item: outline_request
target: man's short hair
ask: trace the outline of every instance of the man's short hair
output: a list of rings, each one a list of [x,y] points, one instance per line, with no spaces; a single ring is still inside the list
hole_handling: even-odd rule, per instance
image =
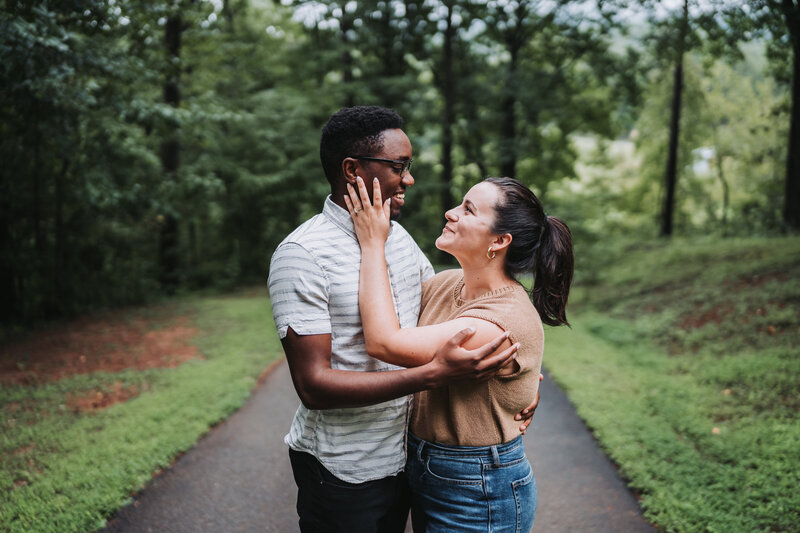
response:
[[[323,128],[320,146],[320,157],[326,178],[332,184],[342,177],[341,164],[344,158],[352,156],[368,156],[376,154],[383,149],[383,139],[382,132],[389,129],[401,129],[403,125],[403,119],[394,110],[377,106],[358,106],[343,108],[333,114]]]

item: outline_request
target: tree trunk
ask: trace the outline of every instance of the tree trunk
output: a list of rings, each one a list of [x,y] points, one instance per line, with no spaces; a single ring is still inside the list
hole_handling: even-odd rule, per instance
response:
[[[181,36],[183,29],[182,17],[179,9],[175,9],[167,20],[165,30],[165,43],[167,54],[167,67],[163,93],[165,102],[175,108],[179,107],[181,97],[179,84],[181,71],[180,60]],[[164,219],[160,232],[159,251],[160,281],[163,289],[169,294],[174,294],[177,288],[179,276],[179,249],[178,222],[174,213],[168,212],[163,215]],[[175,180],[180,163],[180,144],[178,138],[178,127],[170,122],[161,146],[161,162],[165,180]]]
[[[33,188],[34,196],[33,200],[34,244],[37,253],[41,254],[44,250],[44,238],[42,233],[41,216],[41,163],[40,136],[38,130],[33,140],[34,146],[33,169]]]
[[[188,226],[189,248],[189,259],[191,267],[194,269],[200,264],[200,259],[197,248],[197,234],[196,223],[193,219],[192,221],[190,221]]]
[[[0,320],[6,322],[18,317],[17,291],[15,289],[16,272],[10,259],[14,256],[12,247],[11,222],[8,211],[4,209],[0,209]]]
[[[715,156],[717,170],[717,174],[722,186],[723,190],[722,221],[721,221],[723,229],[723,235],[727,235],[727,224],[730,201],[730,187],[728,182],[724,175],[723,162],[722,156],[719,152],[719,145],[717,142],[717,153]]]
[[[453,62],[453,43],[454,31],[452,18],[453,12],[452,2],[447,4],[447,24],[444,34],[443,57],[443,91],[444,109],[442,127],[442,157],[441,196],[442,214],[453,206],[453,198],[451,190],[453,169],[452,157],[453,137],[454,109],[455,92]]]
[[[506,93],[503,99],[502,106],[501,147],[500,146],[501,162],[501,176],[515,177],[516,171],[516,132],[515,115],[516,93],[515,88],[518,50],[513,45],[510,50],[511,58],[509,69],[507,85],[505,89]]]
[[[343,13],[340,23],[340,35],[343,48],[342,57],[342,71],[343,85],[346,91],[344,105],[348,107],[355,106],[356,100],[354,87],[353,64],[353,59],[348,36],[348,32],[353,29],[353,22],[347,13]]]
[[[514,27],[509,35],[506,43],[510,57],[508,76],[501,106],[502,122],[501,129],[500,164],[501,176],[516,177],[517,142],[516,135],[516,118],[515,111],[517,100],[517,74],[519,53],[523,45],[525,32],[524,27],[528,9],[527,2],[522,1],[517,4],[515,11],[516,22]]]
[[[65,253],[66,247],[63,215],[64,195],[64,183],[69,167],[69,160],[65,159],[62,162],[61,171],[55,174],[55,237],[53,266],[52,289],[51,299],[46,305],[48,313],[59,314],[63,311],[64,305],[64,293]]]
[[[785,17],[792,43],[793,63],[792,88],[790,120],[790,127],[786,168],[786,178],[784,212],[784,223],[787,230],[791,232],[800,231],[800,7],[794,7],[791,11],[785,7]]]
[[[442,164],[440,200],[443,213],[450,209],[454,203],[452,191],[453,165],[452,158],[455,97],[455,87],[453,57],[453,44],[455,29],[453,25],[453,2],[446,2],[447,12],[443,46],[442,85],[441,83],[444,108],[442,118],[442,147],[441,160]],[[440,260],[446,263],[450,262],[451,256],[443,252],[439,252]]]
[[[686,36],[688,29],[688,0],[684,0],[683,17],[680,32],[680,40],[677,53],[674,74],[673,94],[672,101],[668,152],[665,179],[665,190],[662,209],[660,235],[664,237],[671,237],[673,230],[673,219],[676,187],[677,181],[677,166],[680,124],[681,104],[683,85],[683,59]]]
[[[231,6],[231,0],[223,0],[222,5],[221,13],[225,19],[227,24],[227,29],[230,34],[235,34],[234,19],[234,14],[233,10]]]

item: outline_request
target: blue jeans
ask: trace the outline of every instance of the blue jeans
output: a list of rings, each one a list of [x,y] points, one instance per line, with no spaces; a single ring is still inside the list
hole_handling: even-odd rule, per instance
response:
[[[462,532],[504,532],[529,533],[533,526],[537,500],[536,484],[530,463],[525,455],[521,436],[508,443],[483,447],[450,446],[433,443],[420,439],[409,432],[406,472],[412,492],[412,520],[415,533]]]

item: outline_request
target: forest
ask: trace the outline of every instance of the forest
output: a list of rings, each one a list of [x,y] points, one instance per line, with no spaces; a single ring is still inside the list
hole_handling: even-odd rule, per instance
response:
[[[0,14],[0,323],[14,325],[151,300],[165,295],[264,282],[272,250],[291,229],[320,210],[328,189],[318,158],[319,131],[331,113],[344,106],[374,104],[397,109],[413,145],[415,186],[410,189],[402,223],[436,264],[447,261],[432,248],[446,209],[458,202],[467,188],[486,176],[512,175],[530,186],[553,214],[568,221],[576,242],[578,280],[593,276],[588,249],[617,238],[736,237],[789,234],[800,231],[800,5],[797,0],[596,0],[173,0],[142,2],[127,0],[4,0]]]

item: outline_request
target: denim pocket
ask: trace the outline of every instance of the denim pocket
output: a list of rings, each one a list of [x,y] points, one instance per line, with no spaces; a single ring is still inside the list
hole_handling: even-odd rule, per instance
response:
[[[451,459],[444,456],[432,455],[427,458],[426,465],[426,473],[433,479],[452,484],[463,485],[481,485],[483,481],[482,470],[482,464],[478,461],[476,462]]]
[[[509,469],[514,467],[520,464],[520,463],[527,462],[527,457],[524,456],[517,459],[508,462],[502,463],[495,465],[490,465],[491,468],[496,469]]]
[[[537,504],[537,492],[535,480],[532,469],[530,469],[528,475],[511,483],[516,506],[516,531],[519,533],[526,533],[530,531],[533,526]]]

